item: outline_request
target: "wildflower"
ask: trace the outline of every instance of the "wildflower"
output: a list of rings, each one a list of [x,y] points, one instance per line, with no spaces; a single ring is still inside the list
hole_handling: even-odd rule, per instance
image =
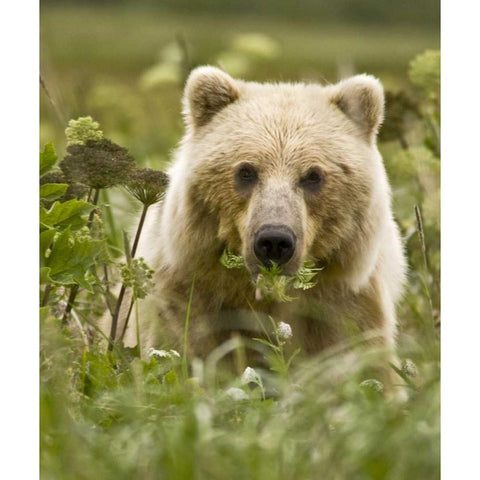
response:
[[[154,357],[160,359],[160,358],[165,359],[173,360],[176,356],[176,358],[180,358],[180,357],[179,353],[175,350],[168,350],[150,348],[148,354],[150,358]]]
[[[235,401],[239,401],[248,400],[249,398],[247,394],[242,389],[234,387],[229,387],[225,392],[225,394],[233,400]]]
[[[361,387],[374,392],[379,393],[383,392],[384,387],[382,383],[383,382],[381,382],[375,379],[371,378],[365,380],[360,383],[360,387]]]
[[[246,385],[250,385],[248,384],[253,383],[258,386],[261,393],[261,398],[265,401],[265,389],[261,378],[258,374],[254,369],[250,367],[246,367],[246,368],[241,377],[241,384]]]
[[[168,177],[166,173],[159,171],[146,168],[141,169],[134,169],[131,173],[125,184],[126,189],[136,198],[146,206],[149,206],[159,201],[162,197],[168,184]]]
[[[74,199],[81,199],[85,197],[88,192],[89,188],[87,186],[80,183],[70,183],[65,193],[61,199],[61,201],[66,201]]]
[[[121,268],[121,274],[124,286],[132,287],[135,298],[143,299],[153,286],[152,278],[154,271],[147,265],[142,257],[131,259],[130,264],[123,264]]]
[[[97,189],[102,188],[106,188],[125,183],[134,167],[134,161],[126,149],[106,139],[100,140],[87,140],[85,144],[72,144],[67,149],[68,155],[61,161],[59,165],[69,183],[78,182]]]
[[[101,140],[103,137],[103,132],[99,128],[99,123],[93,120],[91,116],[80,117],[76,120],[70,120],[65,132],[67,139],[67,146],[77,144],[83,144],[90,140]]]
[[[260,378],[256,371],[252,368],[247,366],[241,377],[241,383],[245,385],[247,385],[250,383],[259,383]]]
[[[58,170],[54,170],[47,173],[40,177],[40,185],[49,184],[63,184],[67,183],[66,179],[62,171]]]
[[[287,323],[283,322],[279,322],[277,326],[277,334],[279,338],[283,340],[287,340],[291,338],[292,336],[292,331],[291,326]]]
[[[402,372],[404,375],[413,377],[417,376],[418,372],[417,368],[414,362],[410,359],[405,359],[402,364]]]
[[[165,350],[160,350],[152,348],[150,348],[149,353],[148,352],[149,357],[168,358],[170,358],[170,353]]]

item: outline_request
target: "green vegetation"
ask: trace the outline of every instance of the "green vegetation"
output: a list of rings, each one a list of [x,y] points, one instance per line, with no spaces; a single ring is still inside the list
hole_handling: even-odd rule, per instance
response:
[[[45,6],[42,15],[43,70],[40,171],[40,257],[41,473],[47,479],[291,479],[438,479],[440,475],[439,360],[440,291],[439,184],[439,55],[433,51],[417,56],[425,47],[436,48],[436,34],[417,33],[403,40],[401,31],[376,29],[361,40],[355,27],[319,29],[310,24],[288,24],[279,20],[226,19],[223,26],[210,17],[181,17],[188,49],[176,37],[179,15],[103,7],[97,10]],[[149,207],[160,200],[167,181],[160,171],[181,133],[180,108],[181,85],[187,66],[223,58],[249,78],[319,79],[324,74],[333,81],[340,66],[336,60],[346,52],[354,59],[355,68],[382,76],[387,88],[387,116],[379,141],[393,189],[394,208],[405,242],[410,268],[408,287],[399,309],[399,354],[403,366],[396,370],[407,400],[386,399],[381,383],[368,370],[369,359],[359,362],[345,353],[347,345],[342,345],[311,361],[286,352],[291,334],[289,326],[272,320],[274,335],[261,341],[266,349],[266,370],[248,368],[235,375],[219,371],[217,357],[201,361],[189,357],[188,351],[153,350],[147,360],[139,359],[138,350],[121,346],[122,332],[114,331],[115,343],[97,333],[96,322],[107,307],[114,319],[123,303],[136,321],[136,299],[150,294],[152,267],[134,254]],[[95,167],[97,161],[120,176],[103,178]],[[140,219],[132,237],[122,231],[135,223],[133,213],[141,210]],[[241,268],[242,259],[225,255],[224,261],[232,268]],[[117,283],[132,296],[115,295],[110,287]],[[123,166],[117,171],[111,163],[113,151]],[[316,281],[308,269],[302,283]],[[262,31],[266,37],[253,37],[244,33]],[[144,167],[154,167],[156,173],[143,174]],[[108,49],[116,38],[115,55]],[[241,346],[233,341],[232,346],[241,354]],[[140,79],[150,71],[147,83]],[[85,168],[74,168],[79,161]]]
[[[306,262],[296,273],[294,276],[287,276],[281,275],[281,269],[273,261],[270,268],[260,266],[260,272],[256,279],[257,293],[260,297],[268,301],[291,301],[295,299],[287,294],[287,289],[291,287],[298,289],[306,290],[312,288],[316,283],[313,279],[321,269],[315,268],[313,262]],[[229,269],[246,269],[245,263],[243,258],[225,249],[220,258],[222,265]]]

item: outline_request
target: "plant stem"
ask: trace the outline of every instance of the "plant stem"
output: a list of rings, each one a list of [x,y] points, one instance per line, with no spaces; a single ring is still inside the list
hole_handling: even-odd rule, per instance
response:
[[[45,83],[44,79],[41,74],[40,77],[40,85],[42,88],[55,114],[57,120],[62,128],[64,128],[64,125],[67,124],[67,120],[65,116],[57,104],[53,99]]]
[[[112,322],[110,334],[110,340],[108,348],[110,350],[113,348],[113,344],[115,340],[118,323],[118,320],[121,307],[126,290],[126,285],[123,283],[118,297],[115,313],[112,318]],[[130,257],[134,258],[139,242],[139,241],[149,206],[148,204],[144,204],[139,222],[137,228],[133,245],[130,252]],[[130,305],[125,319],[125,323],[122,331],[121,338],[123,340],[131,313],[135,299],[133,293]]]
[[[133,245],[131,251],[131,257],[134,258],[138,245],[140,237],[143,227],[149,205],[144,205],[143,208],[139,223],[137,229]]]
[[[128,321],[132,311],[135,300],[133,294],[132,296],[129,308],[124,325],[120,338],[121,341],[123,341],[126,331],[128,325]]]
[[[50,293],[52,289],[52,285],[51,284],[47,284],[45,287],[45,288],[42,300],[40,306],[43,307],[47,305],[49,299]]]
[[[66,325],[69,314],[73,307],[74,302],[79,289],[79,285],[75,284],[71,289],[64,314],[62,318],[62,326]]]
[[[420,208],[418,205],[414,205],[414,211],[416,219],[417,231],[422,252],[424,262],[426,270],[428,271],[430,270],[429,263],[425,241],[422,216]]]
[[[108,351],[112,351],[116,335],[118,320],[121,306],[126,290],[126,285],[123,283],[121,287],[117,302],[115,311],[112,320],[111,328],[109,338]]]
[[[102,197],[102,200],[104,216],[103,218],[106,226],[108,226],[109,241],[117,248],[121,248],[121,243],[119,240],[120,236],[120,232],[116,228],[109,197],[108,190],[103,188],[101,193]]]
[[[414,205],[414,211],[416,219],[417,231],[422,252],[426,274],[430,276],[430,268],[427,249],[425,241],[425,237],[423,227],[423,223],[421,211],[419,205]],[[435,327],[435,317],[434,313],[432,297],[430,291],[427,281],[422,274],[420,278],[422,283],[429,303],[433,324]]]
[[[140,332],[139,323],[138,306],[138,302],[135,302],[135,319],[136,331],[136,335],[138,350],[139,354],[141,354],[140,341]]]
[[[87,227],[90,229],[96,209],[95,208],[90,212],[87,225]],[[99,199],[100,189],[95,189],[94,197],[92,203],[96,206],[98,202]]]
[[[189,295],[189,298],[187,306],[184,331],[183,347],[182,368],[184,379],[188,378],[187,350],[189,325],[191,309],[195,279],[195,277],[193,277]]]

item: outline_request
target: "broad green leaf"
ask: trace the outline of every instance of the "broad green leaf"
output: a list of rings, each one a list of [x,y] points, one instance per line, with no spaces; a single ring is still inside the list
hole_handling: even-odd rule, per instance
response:
[[[40,264],[42,267],[45,259],[45,255],[47,250],[50,246],[53,240],[56,233],[57,233],[55,229],[49,229],[40,233],[40,246]]]
[[[83,217],[95,208],[93,204],[80,200],[73,199],[66,202],[55,202],[48,210],[43,207],[40,208],[40,222],[43,228],[54,227],[58,229],[63,229],[68,227],[72,230],[78,229],[84,226],[87,222],[87,218]]]
[[[54,280],[51,279],[49,274],[51,269],[48,267],[41,267],[40,270],[40,283],[41,285],[49,283],[50,283]]]
[[[46,173],[51,170],[51,169],[55,164],[58,158],[53,144],[50,142],[45,144],[43,152],[40,152],[40,177]]]
[[[70,285],[76,283],[91,292],[92,286],[85,276],[91,266],[95,264],[98,256],[101,254],[104,248],[104,242],[100,240],[94,240],[85,235],[79,235],[67,228],[58,237],[51,248],[51,253],[45,260],[45,266],[50,268],[50,276],[53,282],[64,285]]]
[[[50,202],[58,199],[63,196],[66,191],[68,187],[68,184],[50,183],[52,184],[45,184],[40,186],[40,199]]]

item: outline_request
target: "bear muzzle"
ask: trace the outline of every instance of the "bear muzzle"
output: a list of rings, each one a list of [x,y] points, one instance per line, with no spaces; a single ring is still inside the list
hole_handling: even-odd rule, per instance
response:
[[[292,230],[288,226],[284,225],[264,224],[256,233],[254,239],[254,252],[257,259],[266,267],[271,267],[273,262],[279,266],[286,264],[294,255],[296,247],[296,236]]]

